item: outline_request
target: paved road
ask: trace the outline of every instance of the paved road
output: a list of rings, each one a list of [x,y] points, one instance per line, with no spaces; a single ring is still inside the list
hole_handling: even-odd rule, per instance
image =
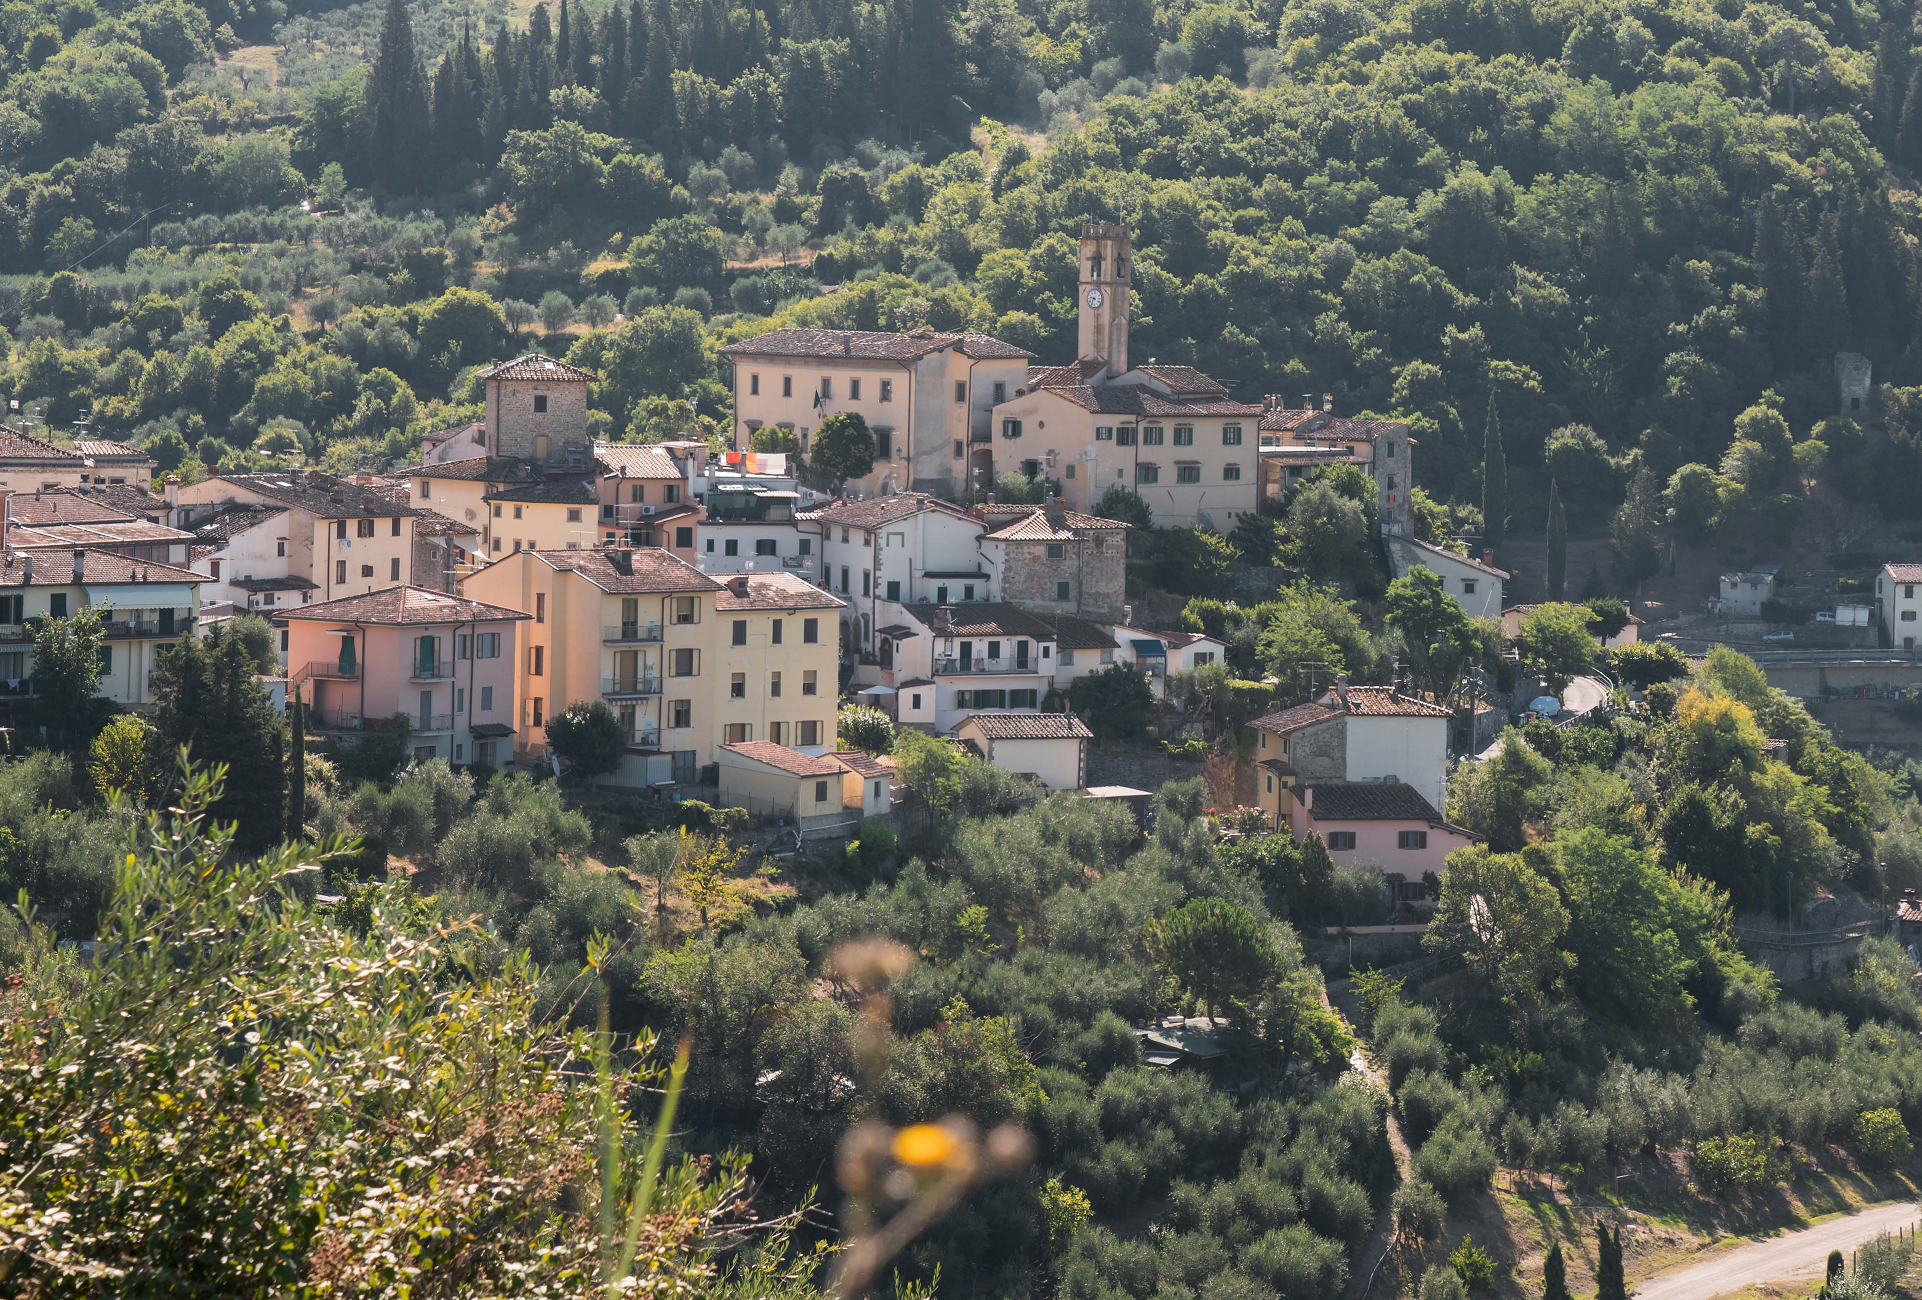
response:
[[[1817,1281],[1822,1277],[1830,1250],[1849,1252],[1883,1232],[1916,1226],[1922,1210],[1915,1202],[1900,1202],[1867,1209],[1811,1228],[1755,1242],[1681,1270],[1645,1280],[1634,1289],[1635,1300],[1705,1300],[1773,1280]]]
[[[1601,680],[1592,677],[1580,677],[1571,681],[1562,698],[1564,712],[1578,714],[1600,706],[1607,699],[1608,689]]]

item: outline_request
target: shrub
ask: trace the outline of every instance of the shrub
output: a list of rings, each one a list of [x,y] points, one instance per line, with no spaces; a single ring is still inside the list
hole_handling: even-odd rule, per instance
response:
[[[1447,1206],[1433,1186],[1418,1177],[1403,1184],[1393,1195],[1393,1210],[1397,1231],[1404,1237],[1419,1241],[1431,1241],[1440,1235]]]
[[[1389,1036],[1381,1049],[1392,1090],[1399,1094],[1403,1082],[1416,1069],[1441,1070],[1445,1064],[1446,1052],[1443,1044],[1431,1029],[1424,1034],[1411,1029],[1402,1029]]]
[[[895,736],[895,723],[883,710],[865,705],[849,705],[839,711],[837,726],[839,739],[848,747],[877,755],[891,753]]]
[[[1882,1108],[1859,1113],[1853,1124],[1853,1140],[1858,1155],[1871,1167],[1892,1169],[1906,1162],[1914,1150],[1911,1138],[1898,1109]]]
[[[1470,1237],[1465,1237],[1462,1243],[1448,1258],[1449,1264],[1467,1289],[1486,1290],[1493,1284],[1495,1267],[1492,1257]]]
[[[1397,1092],[1397,1102],[1406,1138],[1412,1145],[1420,1146],[1462,1102],[1462,1093],[1443,1075],[1428,1069],[1420,1069],[1411,1072]]]
[[[1774,1135],[1749,1132],[1708,1138],[1698,1143],[1692,1156],[1692,1162],[1698,1178],[1706,1187],[1718,1190],[1764,1185],[1785,1181],[1789,1173],[1788,1162]]]
[[[1358,971],[1352,978],[1352,988],[1358,1003],[1358,1019],[1364,1033],[1372,1032],[1382,1007],[1391,1002],[1399,1002],[1404,985],[1403,979],[1389,977],[1379,970]]]
[[[1446,1118],[1415,1156],[1415,1170],[1451,1203],[1488,1187],[1496,1165],[1492,1141],[1470,1121],[1466,1110],[1458,1110]]]
[[[1465,1300],[1466,1290],[1459,1274],[1451,1266],[1437,1265],[1429,1268],[1422,1276],[1419,1288],[1419,1300]]]

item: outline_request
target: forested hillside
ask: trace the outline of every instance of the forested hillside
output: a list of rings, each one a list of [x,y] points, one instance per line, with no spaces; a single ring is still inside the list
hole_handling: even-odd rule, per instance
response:
[[[641,436],[687,420],[664,405],[690,396],[708,419],[725,412],[711,347],[776,321],[988,329],[1054,359],[1072,350],[1073,226],[1084,217],[1128,222],[1137,234],[1136,351],[1207,368],[1240,394],[1334,392],[1338,407],[1408,416],[1424,446],[1417,473],[1436,498],[1475,503],[1489,406],[1524,474],[1560,428],[1565,472],[1586,472],[1607,507],[1649,470],[1645,497],[1692,461],[1759,493],[1792,468],[1786,444],[1724,464],[1734,417],[1761,400],[1801,439],[1833,406],[1832,353],[1860,348],[1896,386],[1916,382],[1913,164],[1922,163],[1922,102],[1911,14],[1899,6],[1397,4],[904,3],[849,6],[543,5],[520,17],[443,5],[280,12],[154,3],[122,11],[65,0],[7,5],[0,110],[0,246],[22,274],[0,283],[0,318],[13,335],[6,387],[58,423],[91,406],[97,427],[214,457],[237,456],[279,418],[318,455],[353,440],[347,460],[401,461],[423,426],[458,416],[462,372],[531,327],[609,367],[600,429]],[[1914,498],[1893,488],[1919,466],[1907,437],[1863,451],[1847,431],[1824,439],[1833,484],[1906,516]],[[248,294],[213,303],[197,287],[230,267]],[[463,284],[504,305],[506,317],[444,293]],[[245,39],[244,60],[214,66],[209,58]]]

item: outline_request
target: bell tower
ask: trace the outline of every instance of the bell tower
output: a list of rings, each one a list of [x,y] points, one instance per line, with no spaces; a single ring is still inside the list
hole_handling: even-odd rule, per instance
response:
[[[1105,362],[1110,379],[1128,371],[1128,315],[1131,268],[1131,242],[1127,226],[1086,223],[1081,228],[1080,242],[1078,358]]]

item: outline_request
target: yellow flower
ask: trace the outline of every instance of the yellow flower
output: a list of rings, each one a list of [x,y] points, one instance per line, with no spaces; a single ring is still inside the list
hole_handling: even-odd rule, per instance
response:
[[[931,1124],[919,1124],[900,1130],[895,1136],[892,1143],[893,1155],[899,1163],[910,1168],[923,1169],[947,1165],[957,1156],[959,1144],[955,1136],[943,1127]]]

